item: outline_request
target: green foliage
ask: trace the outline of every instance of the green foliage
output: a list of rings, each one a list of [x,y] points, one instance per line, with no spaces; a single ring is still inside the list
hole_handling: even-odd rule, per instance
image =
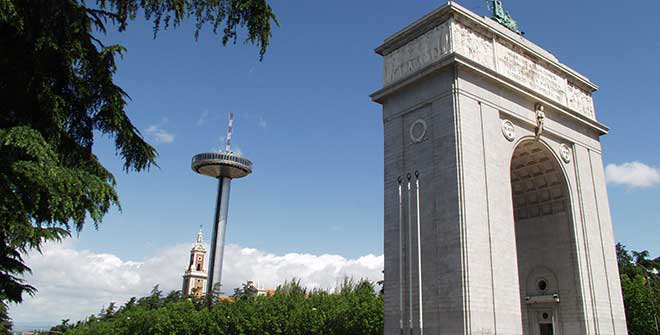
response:
[[[639,252],[626,250],[624,245],[617,244],[616,248],[626,315],[628,329],[630,334],[639,335],[658,335],[658,325],[660,314],[660,276],[658,271],[660,270],[660,257],[650,260],[648,251]]]
[[[133,299],[110,317],[103,315],[91,317],[76,326],[67,329],[66,334],[81,335],[93,334],[97,335],[110,334],[243,334],[340,335],[368,335],[383,334],[383,299],[374,289],[373,284],[367,281],[357,281],[347,280],[333,293],[320,290],[309,291],[299,285],[299,281],[292,280],[278,287],[274,296],[251,296],[231,302],[227,301],[219,301],[209,310],[202,304],[181,296],[180,292],[170,293],[165,297],[161,297],[157,308],[153,308],[153,292],[150,296],[140,299]],[[125,308],[130,302],[131,308]]]
[[[239,288],[235,288],[232,297],[238,299],[246,299],[248,298],[257,296],[258,292],[258,289],[254,286],[252,282],[247,282],[242,284],[243,285]]]
[[[102,308],[101,313],[100,311],[99,317],[109,319],[113,317],[116,312],[116,306],[115,302],[110,302],[110,304],[106,307]]]
[[[0,335],[7,335],[12,334],[13,323],[7,312],[7,306],[4,302],[0,301]]]
[[[137,302],[137,306],[152,310],[153,309],[157,309],[163,305],[164,301],[162,298],[162,292],[159,288],[159,285],[155,285],[152,289],[150,295],[139,299]]]
[[[63,319],[60,325],[55,326],[50,329],[50,331],[54,333],[54,332],[63,333],[69,329],[73,328],[75,326],[69,323],[71,319]]]
[[[105,15],[105,11],[96,11],[100,18],[110,18],[119,24],[119,28],[122,32],[127,27],[128,19],[134,19],[140,10],[144,11],[145,17],[153,22],[154,37],[161,28],[166,29],[170,26],[177,27],[187,17],[194,17],[196,22],[195,38],[197,38],[204,25],[210,25],[213,33],[217,34],[219,29],[222,29],[222,44],[225,45],[229,42],[235,43],[238,38],[237,28],[247,27],[247,35],[244,42],[259,45],[259,55],[261,59],[265,53],[271,36],[271,23],[279,25],[276,17],[271,8],[265,0],[207,0],[201,1],[179,0],[160,1],[130,0],[97,0],[98,4],[103,10],[107,9],[111,10],[112,16]]]
[[[645,280],[641,275],[637,275],[633,278],[626,276],[622,276],[621,281],[622,290],[624,294],[624,304],[626,308],[627,325],[631,334],[655,334],[654,309],[649,291],[645,284]]]
[[[18,277],[30,271],[23,261],[22,255],[32,248],[39,250],[42,240],[59,240],[68,235],[71,221],[79,229],[82,225],[87,214],[98,221],[109,205],[117,200],[109,174],[98,165],[75,166],[63,163],[66,153],[57,152],[56,145],[48,141],[36,130],[26,126],[17,126],[0,130],[0,251],[0,300],[21,301],[23,292],[34,293],[34,288]]]
[[[85,222],[92,222],[96,228],[111,207],[119,205],[114,176],[99,162],[92,149],[96,133],[112,138],[126,171],[142,171],[154,166],[157,153],[144,139],[125,113],[128,96],[114,81],[117,57],[121,57],[126,49],[119,45],[104,45],[96,35],[105,33],[108,23],[122,32],[140,11],[154,24],[154,33],[169,26],[176,27],[188,17],[196,21],[196,37],[204,25],[209,25],[215,34],[221,28],[222,44],[237,40],[237,29],[248,28],[245,42],[259,45],[259,57],[263,57],[271,35],[271,22],[277,22],[270,6],[263,0],[100,0],[94,5],[81,0],[0,0],[0,119],[0,301],[21,302],[24,294],[34,294],[35,289],[21,278],[30,271],[22,259],[29,250],[39,249],[44,241],[58,241],[82,229]]]

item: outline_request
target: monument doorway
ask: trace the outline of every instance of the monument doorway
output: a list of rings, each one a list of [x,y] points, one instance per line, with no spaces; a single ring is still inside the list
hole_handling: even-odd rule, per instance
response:
[[[541,323],[540,325],[539,323],[540,329],[540,335],[552,335],[554,334],[553,329],[553,327],[551,323]]]
[[[511,164],[511,179],[519,281],[523,327],[523,333],[531,335],[548,335],[561,334],[562,323],[561,314],[570,315],[570,308],[575,309],[577,287],[575,278],[577,269],[575,265],[575,240],[573,235],[569,192],[567,182],[559,161],[543,143],[535,139],[527,139],[518,144],[513,154]]]

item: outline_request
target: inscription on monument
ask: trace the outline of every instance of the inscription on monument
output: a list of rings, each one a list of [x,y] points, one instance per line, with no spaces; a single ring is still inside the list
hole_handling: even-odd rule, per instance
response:
[[[591,94],[568,82],[565,77],[556,72],[549,66],[527,55],[525,51],[504,40],[498,39],[494,42],[489,38],[456,21],[452,25],[452,40],[455,52],[505,76],[512,80],[533,90],[590,118],[595,118]]]
[[[550,70],[524,55],[523,51],[505,42],[498,41],[497,46],[498,50],[497,54],[498,68],[500,73],[509,78],[532,89],[537,91],[559,103],[566,104],[565,94],[565,79]]]
[[[415,72],[432,63],[441,59],[442,56],[449,53],[449,30],[448,21],[429,31],[405,45],[388,54],[384,58],[384,80],[386,85],[403,78],[410,74]]]
[[[452,25],[452,34],[455,45],[454,47],[456,52],[461,54],[478,63],[489,68],[494,69],[494,49],[493,51],[491,40],[483,35],[468,28],[462,24],[457,22]]]
[[[593,102],[591,95],[583,90],[568,82],[567,87],[567,96],[568,104],[569,108],[576,110],[582,114],[591,118],[595,118]]]
[[[488,37],[455,20],[451,27],[453,48],[455,52],[464,56],[492,70],[496,71],[514,81],[529,88],[590,118],[594,118],[592,97],[589,93],[571,84],[561,75],[554,71],[548,66],[528,55],[520,48],[506,41],[499,39],[494,42]]]
[[[561,73],[550,64],[541,59],[531,55],[521,47],[501,38],[492,38],[457,20],[444,22],[404,45],[384,56],[384,79],[385,85],[389,85],[414,73],[438,61],[453,52],[463,56],[489,69],[497,72],[503,76],[577,112],[590,118],[594,118],[594,110],[593,101],[590,93],[569,82],[566,75]]]

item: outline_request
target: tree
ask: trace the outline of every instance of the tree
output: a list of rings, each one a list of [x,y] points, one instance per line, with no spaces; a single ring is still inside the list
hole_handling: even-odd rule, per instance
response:
[[[247,282],[242,284],[243,285],[239,288],[235,288],[232,297],[238,299],[244,299],[248,298],[255,297],[258,295],[258,289],[251,280]]]
[[[99,318],[105,319],[112,318],[117,311],[116,304],[115,302],[110,302],[108,306],[109,307],[106,307],[102,308],[99,314]]]
[[[653,299],[646,286],[644,278],[640,275],[631,278],[624,276],[621,279],[621,283],[626,313],[627,324],[630,334],[649,335],[656,335],[654,316]]]
[[[147,143],[125,113],[128,96],[112,79],[116,69],[116,58],[127,50],[120,45],[104,45],[97,36],[104,33],[109,25],[121,31],[141,12],[153,23],[154,35],[160,30],[178,26],[187,18],[194,19],[196,24],[195,39],[205,25],[220,34],[222,45],[236,42],[239,28],[246,28],[245,42],[259,46],[259,59],[264,56],[271,34],[271,23],[277,24],[274,13],[265,0],[98,0],[94,6],[83,0],[0,0],[0,119],[0,301],[21,302],[24,294],[34,294],[35,289],[21,278],[31,271],[23,259],[29,250],[39,250],[44,241],[57,241],[69,236],[73,231],[80,232],[85,222],[91,222],[96,229],[112,205],[120,208],[114,177],[93,154],[94,134],[102,134],[114,139],[117,153],[123,161],[125,171],[142,171],[156,165],[157,151]]]
[[[121,308],[120,306],[119,312],[129,311],[130,310],[136,307],[137,298],[135,297],[131,297]]]
[[[4,302],[0,301],[0,335],[11,334],[12,334],[13,323],[7,312],[7,306]]]
[[[136,305],[142,307],[149,309],[156,309],[162,305],[162,289],[161,291],[158,284],[152,288],[149,296],[143,297],[138,300]]]
[[[377,281],[377,286],[378,284],[381,288],[380,287],[379,293],[380,295],[384,295],[385,288],[384,285],[384,279],[381,279],[383,280]],[[382,272],[384,275],[384,270]]]
[[[621,283],[628,329],[631,334],[647,335],[656,335],[660,334],[659,330],[660,300],[660,275],[657,273],[660,268],[660,258],[653,259],[649,259],[649,251],[643,251],[639,252],[626,250],[625,246],[620,243],[616,245],[617,257],[621,279]]]
[[[61,334],[74,327],[74,325],[70,324],[70,319],[63,319],[62,321],[61,319],[61,324],[54,326],[50,328],[50,333]]]
[[[183,300],[184,298],[182,291],[177,290],[173,290],[165,296],[163,300],[165,304],[166,303],[175,302]]]
[[[138,304],[130,309],[121,309],[111,318],[91,318],[66,330],[66,334],[72,335],[173,334],[298,334],[319,335],[368,335],[383,334],[383,298],[375,292],[373,284],[364,280],[359,281],[347,280],[332,293],[318,289],[310,291],[300,285],[299,281],[295,279],[280,285],[273,296],[259,296],[231,301],[218,301],[209,309],[196,306],[190,299],[169,300],[161,297],[161,304],[156,308]]]

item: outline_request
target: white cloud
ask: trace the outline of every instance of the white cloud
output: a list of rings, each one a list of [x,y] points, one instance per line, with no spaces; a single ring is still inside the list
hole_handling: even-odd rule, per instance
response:
[[[636,161],[619,164],[608,164],[605,169],[606,178],[608,183],[613,184],[625,185],[631,188],[646,188],[655,186],[660,184],[660,170],[637,161]]]
[[[175,135],[163,129],[163,125],[164,125],[168,122],[168,118],[164,118],[157,124],[151,125],[145,130],[150,139],[158,143],[168,144],[174,142]]]
[[[34,297],[29,297],[20,305],[11,305],[10,314],[17,323],[52,322],[57,323],[62,319],[78,320],[99,312],[102,307],[112,301],[122,304],[132,296],[145,296],[156,283],[164,291],[179,290],[182,284],[181,277],[188,261],[190,244],[180,244],[160,250],[153,256],[140,260],[123,260],[113,254],[101,253],[88,250],[78,250],[71,239],[62,244],[48,243],[41,254],[33,253],[26,259],[34,274],[26,279],[40,290]],[[246,248],[229,244],[226,248],[223,275],[223,290],[229,293],[248,280],[253,280],[266,288],[272,288],[288,279],[297,277],[306,287],[333,288],[346,276],[365,278],[375,281],[382,279],[383,256],[371,255],[350,259],[337,255],[318,255],[293,253],[277,255],[251,248]]]
[[[211,149],[211,151],[216,152],[221,152],[225,151],[226,145],[226,138],[223,134],[223,136],[219,136],[218,139],[217,145],[213,146]]]
[[[259,127],[264,128],[268,127],[267,126],[267,122],[264,117],[260,115],[259,118],[258,123]]]
[[[161,143],[168,144],[173,142],[175,136],[171,133],[157,126],[153,125],[151,125],[146,130],[149,135],[152,139],[158,143]]]
[[[231,151],[235,153],[239,156],[244,156],[242,149],[237,145],[233,145],[233,148],[232,146]]]
[[[207,118],[209,114],[209,111],[205,109],[202,113],[198,119],[196,123],[197,126],[203,126],[206,122]]]

